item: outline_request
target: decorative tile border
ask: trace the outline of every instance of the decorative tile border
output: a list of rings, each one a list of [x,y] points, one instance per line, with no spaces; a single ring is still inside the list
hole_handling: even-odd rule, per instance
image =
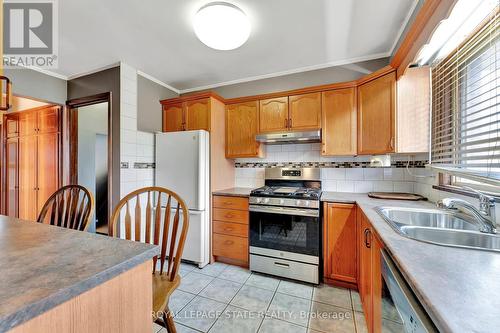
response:
[[[135,162],[131,168],[129,162],[120,162],[120,167],[123,169],[133,168],[136,169],[154,169],[155,167],[155,163],[143,162]]]
[[[155,167],[155,163],[141,162],[135,162],[134,164],[134,168],[137,169],[154,169]]]
[[[370,162],[272,162],[252,163],[248,163],[236,162],[235,165],[236,168],[273,168],[277,167],[300,168],[306,167],[321,168],[380,168],[378,167],[374,167],[370,165]],[[424,168],[428,161],[409,161],[409,167],[414,168]],[[408,162],[404,161],[393,161],[390,168],[405,168]]]

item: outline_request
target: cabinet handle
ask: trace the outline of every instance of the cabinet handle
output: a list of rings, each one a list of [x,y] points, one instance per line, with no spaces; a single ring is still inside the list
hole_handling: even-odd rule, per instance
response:
[[[365,229],[364,233],[365,241],[364,239],[365,245],[366,248],[371,248],[371,243],[369,239],[370,235],[371,237],[371,232],[368,228],[366,229]]]
[[[287,128],[288,126],[288,119],[285,119],[284,122],[284,127]]]
[[[233,213],[228,213],[224,216],[227,218],[233,218],[234,217]]]
[[[234,243],[234,241],[228,240],[223,243],[226,245],[230,245]]]
[[[289,122],[289,128],[292,128],[292,120],[290,117]]]
[[[233,228],[229,227],[228,227],[224,229],[224,231],[229,232],[233,231]]]
[[[390,142],[390,149],[394,149],[394,137],[391,137]]]

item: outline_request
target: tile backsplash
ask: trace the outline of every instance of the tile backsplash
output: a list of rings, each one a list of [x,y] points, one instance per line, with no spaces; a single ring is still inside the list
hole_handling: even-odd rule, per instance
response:
[[[268,145],[266,157],[262,159],[254,158],[236,159],[236,173],[235,186],[240,187],[261,187],[264,183],[264,173],[265,167],[298,167],[303,166],[320,167],[323,190],[327,191],[350,192],[360,192],[379,191],[414,192],[416,180],[413,174],[421,174],[427,159],[427,154],[411,155],[392,155],[391,167],[383,168],[375,168],[369,167],[370,156],[344,157],[324,157],[320,155],[320,144],[289,144],[285,145]],[[405,167],[409,161],[409,169]]]

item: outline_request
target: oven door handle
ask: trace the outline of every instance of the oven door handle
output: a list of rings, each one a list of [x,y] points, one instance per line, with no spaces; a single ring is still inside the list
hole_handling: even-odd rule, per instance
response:
[[[289,215],[303,216],[312,217],[319,217],[319,210],[307,209],[303,209],[284,207],[272,207],[266,206],[266,207],[254,205],[249,205],[249,211],[252,212],[270,213],[274,214]]]

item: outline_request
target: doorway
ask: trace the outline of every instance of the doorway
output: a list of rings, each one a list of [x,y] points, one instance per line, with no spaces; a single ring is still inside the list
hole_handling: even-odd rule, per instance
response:
[[[111,211],[111,152],[112,148],[111,141],[110,94],[103,94],[68,102],[69,122],[69,177],[71,183],[84,186],[91,192],[95,200],[95,211],[88,231],[108,235],[108,223]]]

